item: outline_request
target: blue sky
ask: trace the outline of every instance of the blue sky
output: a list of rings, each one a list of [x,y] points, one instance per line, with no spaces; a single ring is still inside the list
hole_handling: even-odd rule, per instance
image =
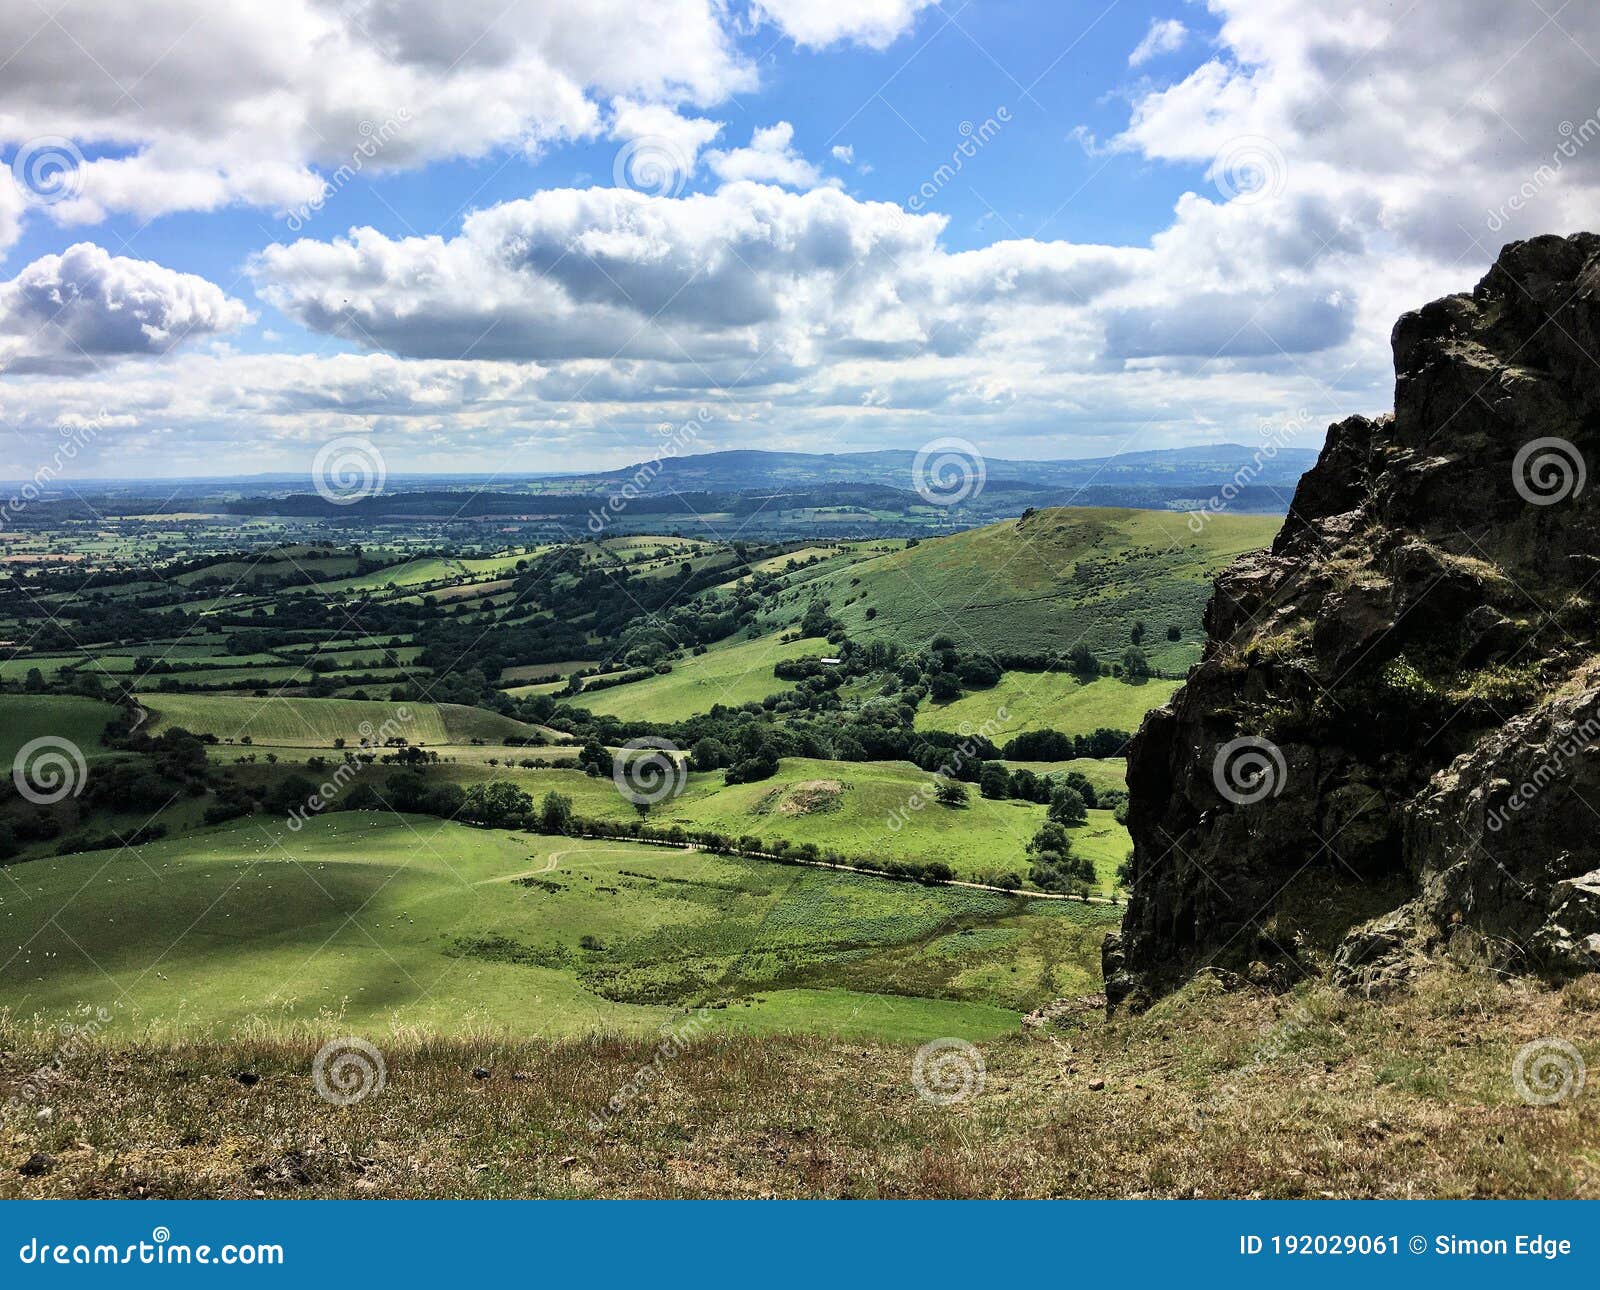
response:
[[[1582,152],[1537,172],[1600,104],[1592,9],[1525,15],[1471,0],[1454,29],[1365,0],[1326,15],[1283,0],[1138,5],[1017,0],[665,1],[647,12],[606,1],[435,6],[404,0],[352,10],[292,0],[273,16],[191,0],[101,9],[67,0],[48,24],[17,11],[0,18],[0,155],[13,164],[13,191],[0,191],[0,415],[9,434],[0,474],[23,476],[64,426],[94,427],[75,469],[83,474],[240,473],[297,468],[330,437],[368,437],[394,469],[567,469],[641,459],[668,426],[708,411],[695,447],[906,448],[955,433],[995,456],[1067,457],[1267,435],[1315,446],[1327,419],[1388,404],[1386,331],[1398,311],[1473,282],[1509,235],[1571,229],[1594,204],[1595,159]],[[633,148],[671,161],[665,184],[621,170]],[[336,173],[375,132],[382,142],[350,176]]]

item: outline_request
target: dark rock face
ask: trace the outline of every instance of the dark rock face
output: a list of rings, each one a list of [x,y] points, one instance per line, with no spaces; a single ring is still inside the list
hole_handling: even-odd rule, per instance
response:
[[[1509,244],[1478,288],[1401,317],[1392,335],[1397,377],[1394,414],[1335,423],[1270,552],[1243,558],[1219,577],[1208,609],[1205,657],[1168,707],[1149,714],[1129,753],[1133,889],[1120,936],[1109,939],[1104,957],[1109,1005],[1141,1006],[1210,964],[1284,982],[1325,969],[1350,987],[1378,992],[1400,985],[1417,955],[1441,951],[1510,969],[1570,972],[1600,968],[1600,478],[1600,368],[1600,235],[1582,234]]]

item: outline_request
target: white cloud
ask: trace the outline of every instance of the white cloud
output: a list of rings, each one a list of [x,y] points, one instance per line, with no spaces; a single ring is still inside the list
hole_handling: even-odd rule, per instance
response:
[[[850,42],[881,50],[911,29],[919,12],[935,4],[934,0],[822,0],[754,0],[751,12],[777,26],[797,45],[818,49],[840,42]]]
[[[1312,425],[1352,411],[1380,411],[1391,399],[1388,333],[1399,312],[1473,283],[1505,239],[1592,225],[1600,203],[1600,76],[1575,42],[1600,51],[1600,9],[1572,4],[1551,24],[1530,8],[1465,0],[1451,23],[1370,0],[1319,11],[1294,0],[1209,0],[1221,25],[1214,56],[1174,85],[1137,90],[1126,128],[1096,151],[1132,154],[1188,184],[1161,231],[1137,245],[1105,246],[1022,237],[952,253],[942,221],[824,187],[784,122],[712,154],[716,122],[659,87],[631,85],[592,48],[565,106],[525,139],[526,114],[486,101],[459,149],[603,132],[624,145],[656,136],[701,159],[725,182],[717,191],[670,198],[612,188],[546,191],[471,214],[454,236],[398,237],[367,229],[267,248],[252,268],[261,297],[302,325],[364,351],[324,358],[183,353],[156,364],[138,357],[161,347],[140,329],[120,330],[102,369],[71,371],[68,353],[32,353],[32,371],[0,386],[0,416],[33,427],[112,405],[138,422],[101,438],[172,461],[206,443],[252,443],[251,470],[326,433],[371,432],[404,462],[500,466],[625,460],[651,427],[709,403],[719,419],[702,446],[916,444],[954,427],[996,455],[1058,455],[1249,437],[1258,421],[1307,410]],[[118,163],[94,162],[118,205],[159,205],[162,177],[174,177],[182,202],[276,201],[299,182],[300,144],[227,153],[182,151],[221,129],[147,86],[166,134]],[[795,40],[812,45],[865,38],[873,6],[788,7]],[[255,46],[242,50],[237,86],[217,99],[225,115],[284,81]],[[439,34],[386,43],[384,67],[450,44]],[[470,84],[478,92],[524,56],[501,43]],[[185,310],[150,307],[154,331],[180,335]],[[564,67],[582,63],[547,32],[532,42]],[[0,188],[0,233],[22,209]],[[12,88],[0,83],[0,130],[8,128]],[[404,143],[407,158],[434,147],[427,132]],[[198,331],[226,315],[193,306]],[[269,142],[300,128],[268,125]],[[57,215],[93,215],[62,202]]]
[[[1156,57],[1174,52],[1182,47],[1188,35],[1186,26],[1177,19],[1152,19],[1146,34],[1128,57],[1129,67],[1137,67]]]
[[[592,137],[602,128],[601,100],[616,99],[631,106],[716,103],[755,84],[755,73],[735,50],[716,0],[566,0],[561,4],[505,4],[503,0],[357,0],[337,5],[315,0],[286,0],[270,5],[219,5],[210,0],[108,5],[96,0],[66,0],[45,10],[29,5],[0,5],[0,146],[7,150],[39,136],[66,136],[87,152],[111,151],[81,168],[79,197],[40,209],[67,223],[89,222],[123,209],[142,218],[172,210],[211,210],[235,202],[279,208],[298,206],[322,189],[321,174],[347,164],[384,122],[405,121],[366,162],[371,169],[404,167],[510,147],[535,152],[554,142]],[[0,240],[16,221],[15,193],[0,199]]]
[[[1282,157],[1285,193],[1318,198],[1367,230],[1385,261],[1408,255],[1449,266],[1464,258],[1481,267],[1509,238],[1591,226],[1600,203],[1600,142],[1575,144],[1582,125],[1600,113],[1600,79],[1591,52],[1600,52],[1600,5],[1570,5],[1555,24],[1536,8],[1487,0],[1461,0],[1444,24],[1428,7],[1397,8],[1382,0],[1352,0],[1335,8],[1308,6],[1296,0],[1209,0],[1221,20],[1221,52],[1177,84],[1142,96],[1116,146],[1159,160],[1206,164],[1242,140],[1266,141]],[[1543,165],[1554,171],[1529,199],[1512,201]],[[1375,260],[1368,270],[1378,279],[1386,270]]]
[[[834,145],[830,151],[834,159],[846,165],[854,165],[854,150],[852,145]]]
[[[625,144],[613,165],[617,183],[660,194],[679,190],[697,168],[701,150],[720,134],[721,123],[702,117],[684,117],[670,107],[624,100],[615,102],[608,136]]]
[[[706,155],[707,164],[721,179],[777,183],[796,188],[811,188],[823,182],[820,172],[793,147],[793,126],[785,120],[772,125],[755,129],[749,146],[728,151],[713,150]]]
[[[59,255],[41,256],[0,287],[0,369],[16,374],[69,371],[95,367],[108,358],[163,355],[188,339],[224,332],[240,326],[250,318],[247,309],[207,280],[150,262],[112,256],[94,244],[79,243]]]

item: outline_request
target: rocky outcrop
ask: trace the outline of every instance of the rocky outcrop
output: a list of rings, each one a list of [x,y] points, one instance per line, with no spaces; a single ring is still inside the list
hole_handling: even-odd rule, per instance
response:
[[[1205,656],[1170,705],[1148,716],[1129,753],[1132,892],[1121,932],[1105,948],[1108,1001],[1139,1007],[1207,965],[1285,982],[1324,969],[1351,987],[1377,993],[1401,986],[1419,955],[1446,952],[1510,970],[1573,972],[1600,967],[1600,481],[1587,478],[1600,468],[1600,235],[1582,234],[1509,244],[1478,288],[1402,316],[1391,335],[1397,378],[1393,415],[1337,422],[1270,551],[1242,559],[1219,576],[1208,610]]]

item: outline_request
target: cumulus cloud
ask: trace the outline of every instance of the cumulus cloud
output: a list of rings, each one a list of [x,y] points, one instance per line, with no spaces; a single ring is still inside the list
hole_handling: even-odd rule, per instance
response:
[[[373,169],[404,167],[506,147],[535,152],[556,142],[592,137],[603,128],[602,101],[616,98],[630,105],[714,104],[755,84],[755,73],[736,51],[716,0],[566,0],[561,5],[504,4],[502,0],[355,0],[348,4],[287,0],[268,6],[173,0],[157,5],[107,5],[95,0],[63,0],[46,13],[27,5],[0,5],[0,146],[15,146],[40,136],[66,136],[95,158],[82,167],[76,198],[43,208],[63,223],[93,222],[121,209],[145,217],[173,210],[210,210],[235,202],[291,209],[321,192],[323,173],[343,165],[386,123],[405,122],[366,163]],[[0,235],[15,213],[0,200]]]
[[[665,199],[620,189],[550,190],[474,213],[456,238],[391,238],[369,228],[330,242],[308,240],[268,247],[251,267],[261,295],[309,328],[345,337],[365,347],[416,358],[639,361],[694,368],[677,380],[709,384],[714,363],[811,369],[855,358],[966,353],[1030,306],[1045,311],[1028,320],[1036,330],[1050,327],[1049,311],[1081,310],[1150,271],[1151,251],[1018,240],[953,255],[939,247],[943,217],[909,215],[890,203],[861,201],[828,187],[800,193],[742,181],[710,193]]]
[[[1244,141],[1263,157],[1288,195],[1316,195],[1383,238],[1387,259],[1403,254],[1449,265],[1467,258],[1481,265],[1507,239],[1592,225],[1600,200],[1600,147],[1573,142],[1600,110],[1600,80],[1591,51],[1600,51],[1600,6],[1569,5],[1557,23],[1537,9],[1489,0],[1461,0],[1444,24],[1427,8],[1398,9],[1381,0],[1354,0],[1335,9],[1307,6],[1296,0],[1210,0],[1209,6],[1222,20],[1219,53],[1176,84],[1141,96],[1116,146],[1162,161],[1207,164]]]
[[[295,38],[239,39],[237,67],[199,66],[182,50],[169,85],[164,62],[142,87],[158,129],[112,136],[115,154],[90,163],[83,199],[142,211],[162,203],[283,202],[319,160],[306,121],[338,138],[415,74],[427,105],[386,164],[571,138],[659,139],[722,182],[712,193],[670,185],[546,191],[476,212],[448,235],[405,237],[368,228],[268,247],[251,265],[259,296],[298,323],[355,351],[326,358],[181,353],[161,363],[119,362],[113,371],[71,370],[70,346],[24,354],[28,374],[0,385],[0,416],[41,427],[115,403],[147,446],[265,439],[264,454],[334,431],[392,435],[411,461],[530,463],[533,448],[575,461],[626,460],[630,432],[715,408],[703,445],[917,443],[952,429],[997,454],[1050,455],[1245,437],[1261,419],[1304,409],[1311,424],[1390,403],[1389,329],[1398,312],[1473,282],[1506,239],[1591,225],[1600,204],[1600,79],[1580,46],[1600,51],[1600,9],[1572,4],[1552,23],[1529,7],[1464,0],[1450,22],[1369,0],[1321,11],[1294,0],[1207,0],[1220,26],[1211,57],[1176,83],[1136,89],[1125,128],[1093,149],[1132,155],[1182,188],[1161,231],[1123,247],[1019,236],[965,251],[948,249],[943,220],[827,188],[780,121],[741,146],[716,132],[715,97],[749,74],[712,26],[662,27],[609,48],[564,9],[491,36],[464,79],[447,64],[466,41],[453,12],[387,0],[347,11],[384,36],[365,55],[374,77],[301,71],[304,43],[341,25],[307,0],[285,7]],[[759,14],[801,45],[886,44],[915,24],[916,3],[763,4]],[[124,307],[88,307],[82,333],[127,356],[161,350],[154,336],[199,333],[237,304],[149,309],[150,333]],[[39,87],[72,123],[134,119],[109,88]],[[32,95],[0,82],[0,131]],[[225,132],[250,127],[260,148],[220,149]],[[0,190],[0,236],[23,208]],[[524,84],[533,58],[556,70],[534,89]],[[466,131],[453,144],[438,133],[460,116]],[[219,15],[225,33],[253,20]],[[93,216],[62,202],[56,215]],[[9,321],[0,344],[20,347]]]
[[[615,166],[617,182],[658,192],[681,188],[697,167],[700,153],[722,130],[720,122],[702,117],[686,117],[667,106],[622,99],[615,102],[608,136],[625,144]]]
[[[1153,19],[1145,35],[1129,56],[1128,63],[1130,67],[1137,67],[1157,57],[1177,51],[1185,42],[1188,32],[1184,24],[1176,19]]]
[[[796,188],[809,188],[823,182],[820,172],[796,150],[793,144],[794,128],[788,121],[781,121],[771,126],[755,128],[749,146],[728,151],[713,151],[707,154],[707,161],[712,170],[723,180],[745,180],[777,183]]]
[[[874,49],[884,49],[911,28],[920,12],[934,4],[936,0],[850,0],[849,4],[837,0],[756,0],[751,9],[754,15],[775,25],[797,45],[817,49],[844,42],[859,44]]]
[[[27,265],[15,278],[0,284],[0,369],[15,373],[75,371],[96,366],[102,360],[165,354],[186,340],[233,330],[250,318],[245,306],[205,279],[146,261],[112,256],[96,245],[80,242],[59,255],[44,256]]]

